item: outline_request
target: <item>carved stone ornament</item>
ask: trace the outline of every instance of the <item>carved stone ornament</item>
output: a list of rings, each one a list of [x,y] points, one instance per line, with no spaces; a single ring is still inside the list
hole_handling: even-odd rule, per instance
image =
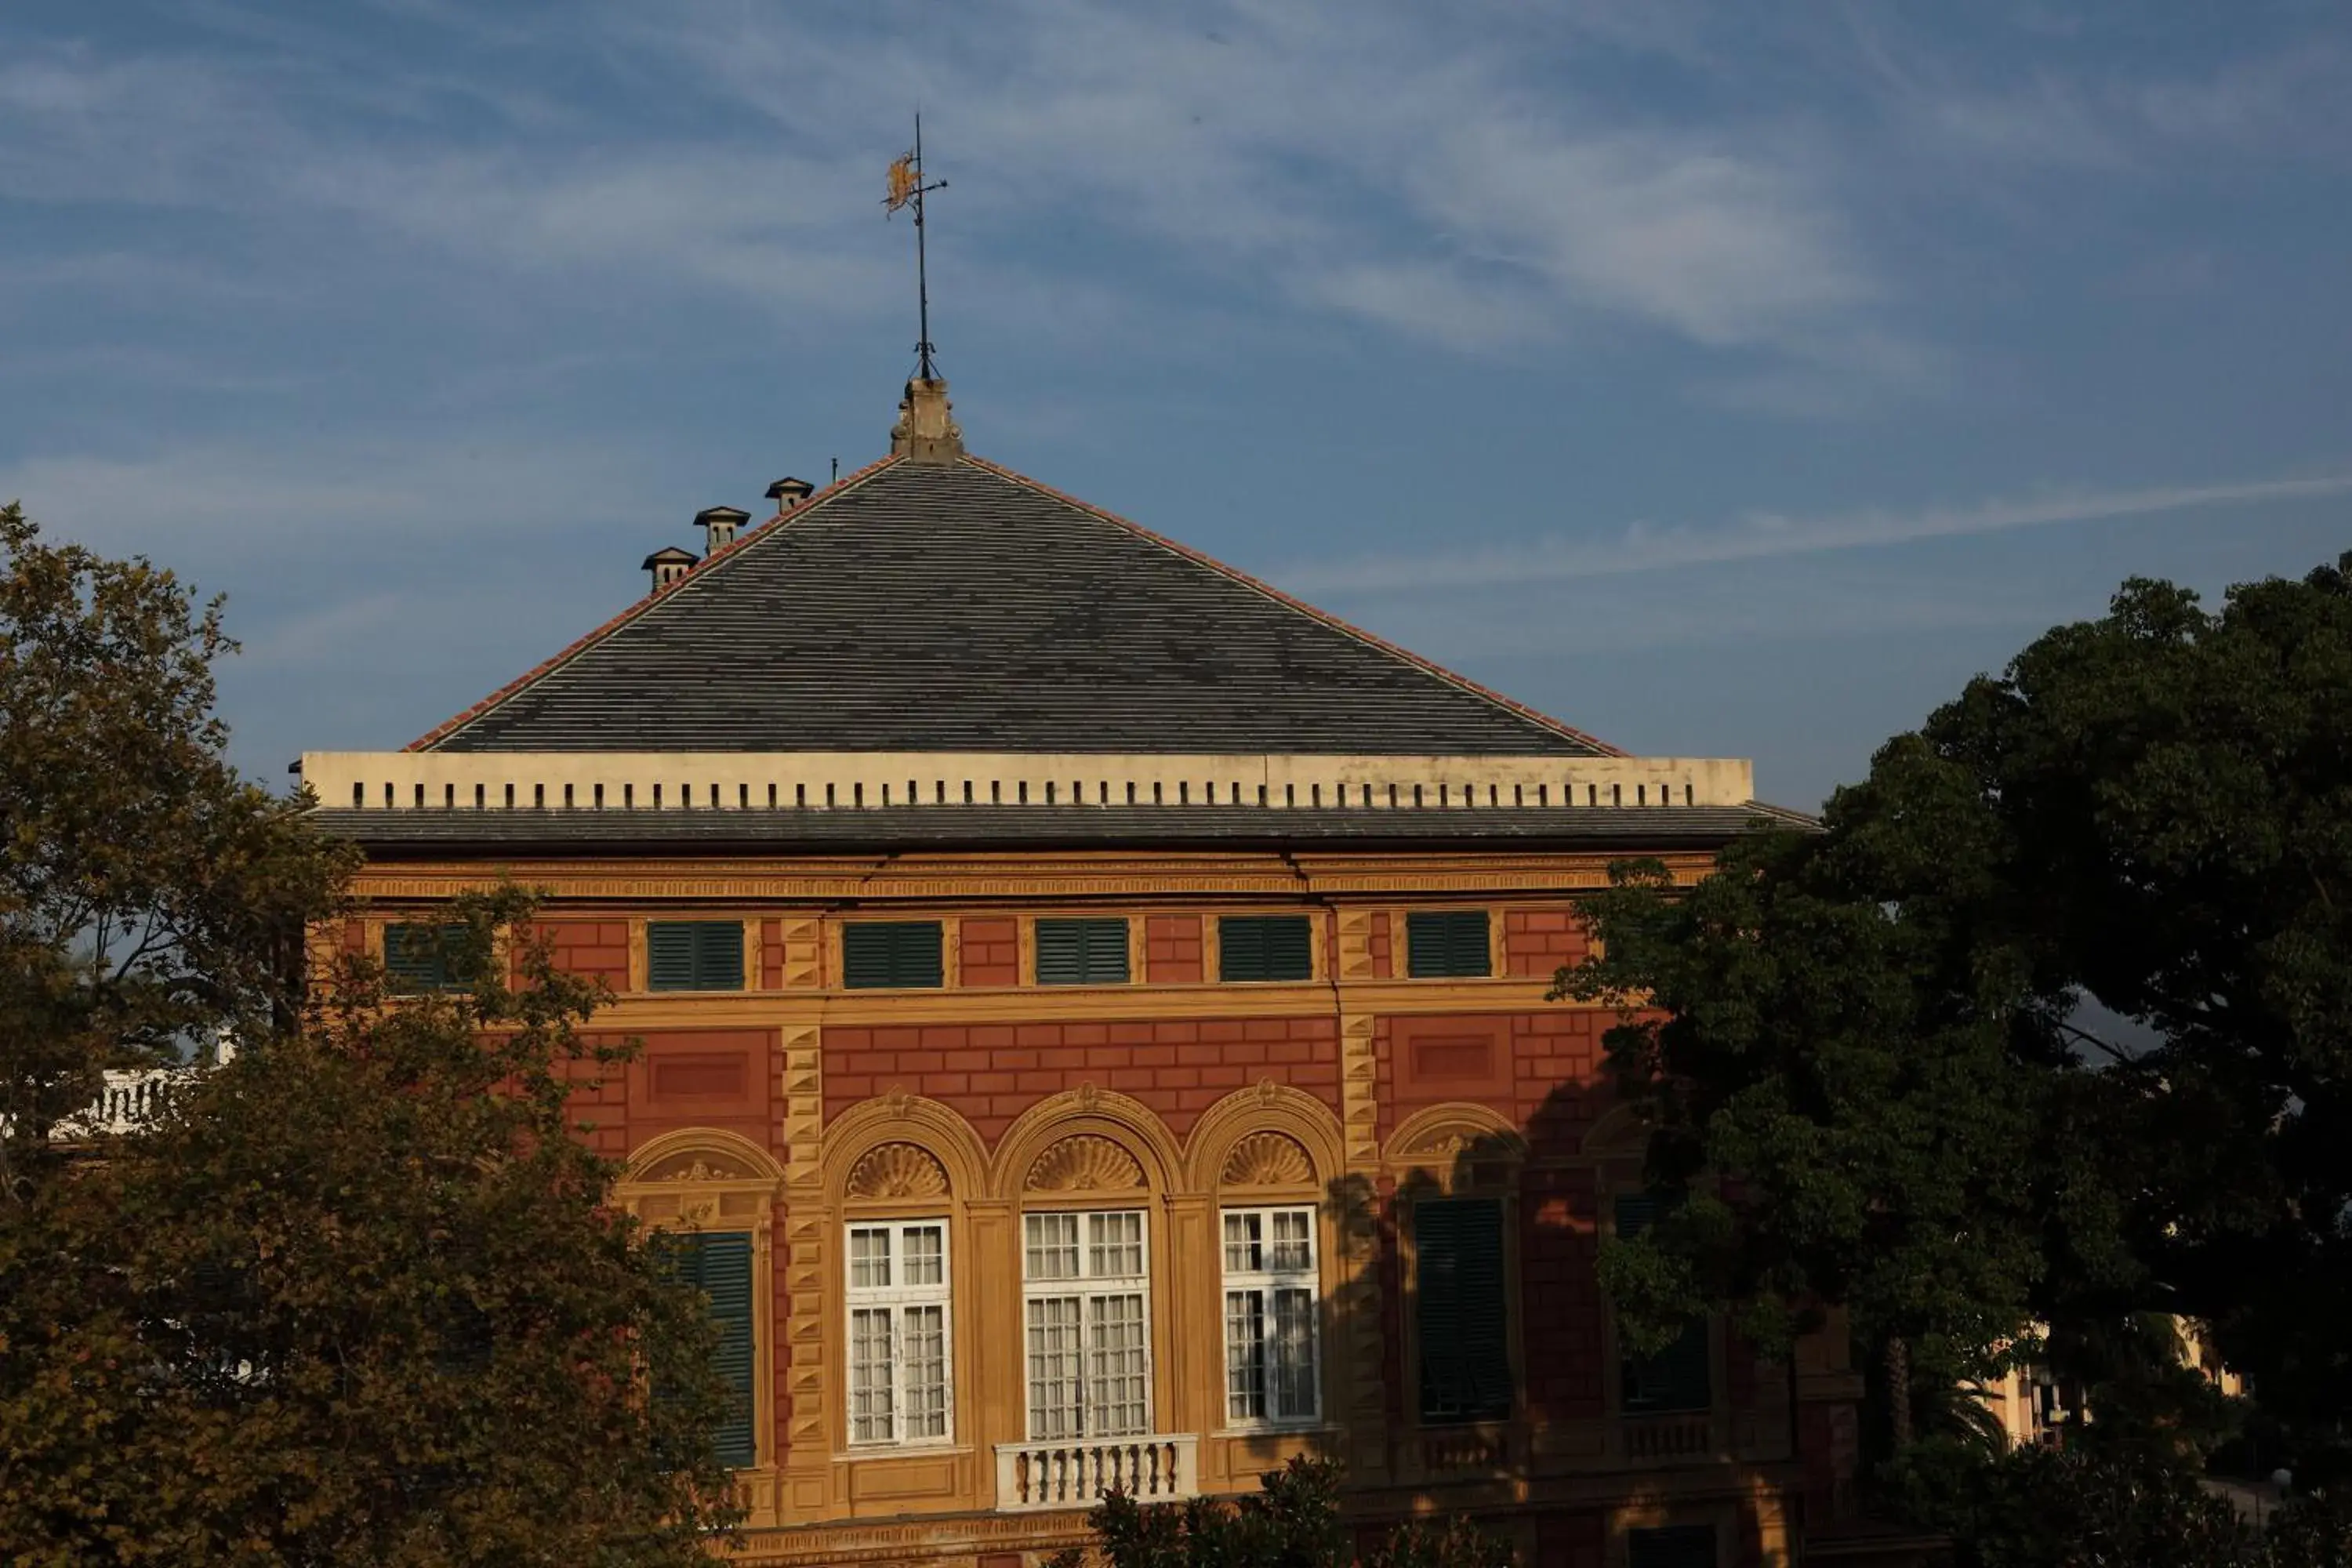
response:
[[[1313,1181],[1312,1163],[1301,1144],[1287,1135],[1274,1131],[1261,1131],[1245,1136],[1234,1144],[1224,1161],[1221,1179],[1226,1186],[1297,1186]]]
[[[680,1183],[731,1180],[740,1179],[740,1173],[728,1166],[708,1163],[698,1156],[688,1163],[679,1163],[659,1173],[655,1179],[665,1182]]]
[[[943,1195],[950,1190],[947,1176],[939,1161],[927,1151],[907,1142],[887,1142],[871,1149],[854,1164],[847,1180],[846,1192],[849,1198],[874,1199],[930,1198]]]
[[[1100,1092],[1091,1079],[1081,1083],[1076,1093],[1076,1102],[1081,1110],[1090,1112],[1096,1109],[1099,1101]]]
[[[1027,1173],[1024,1190],[1037,1192],[1122,1191],[1139,1189],[1145,1185],[1143,1173],[1135,1158],[1110,1139],[1081,1133],[1060,1140],[1038,1155]]]
[[[884,1106],[893,1120],[904,1119],[912,1099],[903,1086],[894,1084],[883,1098]]]
[[[1458,1131],[1448,1131],[1426,1142],[1422,1152],[1449,1160],[1457,1158],[1472,1145],[1472,1141]]]
[[[1279,1098],[1280,1088],[1271,1077],[1265,1077],[1260,1079],[1255,1089],[1261,1106],[1271,1106]]]

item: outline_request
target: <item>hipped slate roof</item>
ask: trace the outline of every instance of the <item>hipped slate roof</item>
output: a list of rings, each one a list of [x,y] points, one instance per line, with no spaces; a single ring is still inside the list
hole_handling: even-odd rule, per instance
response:
[[[412,751],[898,751],[1612,756],[1616,749],[1454,676],[1170,541],[978,458],[940,463],[888,458],[740,540],[520,680],[415,742]]]

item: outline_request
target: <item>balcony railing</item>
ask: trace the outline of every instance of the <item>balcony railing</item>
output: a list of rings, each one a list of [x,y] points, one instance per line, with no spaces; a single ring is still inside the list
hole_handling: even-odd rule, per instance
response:
[[[1198,1493],[1197,1437],[1192,1433],[1008,1443],[996,1446],[998,1509],[1009,1511],[1091,1508],[1105,1492],[1117,1489],[1142,1502],[1160,1502],[1191,1498]]]
[[[138,1131],[156,1119],[171,1097],[192,1081],[201,1066],[104,1071],[99,1094],[86,1109],[52,1124],[48,1135],[53,1142],[71,1143],[106,1135],[120,1135]],[[10,1123],[0,1118],[0,1131],[5,1131]],[[234,1048],[223,1045],[223,1060]]]
[[[1626,1416],[1622,1427],[1625,1457],[1630,1460],[1653,1462],[1697,1459],[1713,1456],[1716,1447],[1711,1414],[1704,1412]]]

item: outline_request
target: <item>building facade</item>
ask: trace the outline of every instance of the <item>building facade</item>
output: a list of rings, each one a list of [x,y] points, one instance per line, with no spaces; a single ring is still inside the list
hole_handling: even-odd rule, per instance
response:
[[[1295,1453],[1339,1457],[1365,1529],[1417,1510],[1472,1510],[1518,1542],[1523,1563],[1594,1568],[1783,1563],[1849,1505],[1858,1382],[1831,1339],[1771,1365],[1714,1323],[1646,1361],[1620,1354],[1592,1268],[1600,1236],[1648,1223],[1641,1126],[1612,1101],[1601,1058],[1608,1012],[1546,997],[1556,971],[1585,952],[1571,900],[1625,855],[1654,855],[1695,879],[1727,838],[1761,818],[1744,762],[1633,757],[1439,669],[1160,537],[964,453],[940,384],[910,384],[889,458],[820,492],[780,480],[778,515],[688,563],[656,562],[656,590],[575,646],[401,752],[306,755],[323,825],[364,845],[366,911],[343,939],[406,964],[405,931],[456,892],[508,876],[540,889],[557,959],[616,994],[594,1028],[643,1040],[643,1054],[581,1106],[594,1144],[624,1166],[616,1201],[653,1226],[680,1229],[728,1334],[745,1416],[726,1436],[751,1512],[747,1563],[1024,1565],[1085,1536],[1085,1508],[1110,1483],[1155,1500],[1237,1491]]]

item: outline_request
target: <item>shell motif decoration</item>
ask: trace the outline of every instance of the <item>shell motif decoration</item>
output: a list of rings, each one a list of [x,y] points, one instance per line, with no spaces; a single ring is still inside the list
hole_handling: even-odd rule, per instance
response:
[[[905,1142],[885,1142],[867,1152],[854,1164],[847,1180],[847,1195],[856,1199],[909,1199],[942,1196],[950,1190],[946,1173],[936,1157],[918,1146]]]
[[[1233,1146],[1224,1162],[1221,1180],[1227,1186],[1297,1186],[1313,1183],[1313,1164],[1302,1146],[1294,1139],[1281,1132],[1264,1131],[1244,1136]]]
[[[1024,1183],[1024,1190],[1048,1192],[1098,1191],[1129,1191],[1145,1185],[1142,1169],[1133,1156],[1111,1140],[1091,1134],[1079,1134],[1062,1139],[1039,1154],[1030,1168]]]

